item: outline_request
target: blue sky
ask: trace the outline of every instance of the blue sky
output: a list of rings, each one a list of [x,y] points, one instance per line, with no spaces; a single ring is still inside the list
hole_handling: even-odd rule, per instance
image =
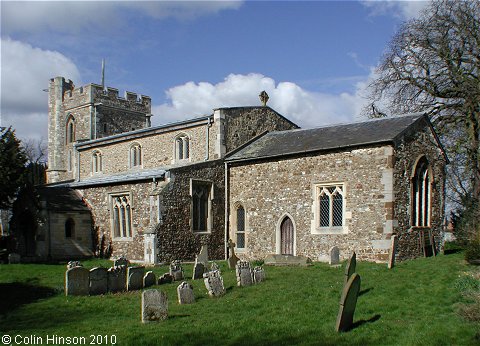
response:
[[[49,79],[58,75],[72,79],[77,87],[91,82],[100,83],[102,57],[106,59],[106,85],[151,96],[155,125],[210,113],[212,109],[224,106],[259,105],[258,94],[265,89],[270,95],[269,105],[293,121],[304,127],[318,126],[330,123],[357,120],[365,100],[362,95],[387,44],[402,22],[417,15],[427,2],[389,1],[311,1],[304,2],[282,1],[158,1],[140,2],[118,1],[38,1],[30,2],[1,0],[1,126],[14,126],[20,138],[47,138],[47,94],[41,90],[47,88]]]

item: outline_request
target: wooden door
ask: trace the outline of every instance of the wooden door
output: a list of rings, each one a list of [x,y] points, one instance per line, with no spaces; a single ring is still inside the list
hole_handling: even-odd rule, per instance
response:
[[[294,229],[292,220],[288,217],[285,217],[281,224],[280,229],[281,254],[284,255],[293,255],[294,253]]]

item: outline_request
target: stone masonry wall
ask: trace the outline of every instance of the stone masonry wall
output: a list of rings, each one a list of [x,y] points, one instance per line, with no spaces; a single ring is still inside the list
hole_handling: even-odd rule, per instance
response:
[[[339,246],[341,258],[347,258],[355,250],[359,259],[364,260],[387,261],[389,248],[383,245],[387,234],[391,232],[386,221],[385,197],[392,193],[390,183],[392,179],[388,161],[393,150],[391,146],[378,146],[378,147],[354,149],[342,152],[337,152],[247,164],[232,164],[229,170],[229,214],[233,213],[236,204],[241,202],[246,212],[246,251],[239,256],[249,259],[261,259],[269,254],[276,253],[276,236],[280,222],[287,213],[292,218],[295,226],[296,255],[304,255],[316,260],[326,260],[330,247]],[[343,182],[345,187],[345,219],[347,231],[342,234],[312,234],[314,194],[313,184]],[[230,221],[229,236],[234,240],[235,224]]]
[[[444,201],[445,181],[445,170],[446,160],[437,144],[433,135],[429,127],[419,128],[421,124],[416,128],[417,132],[412,132],[408,134],[395,150],[394,179],[395,183],[394,187],[395,193],[395,217],[398,221],[398,226],[394,228],[398,236],[398,247],[397,258],[400,260],[423,256],[423,250],[420,246],[419,231],[411,228],[411,208],[412,204],[411,197],[411,192],[412,186],[411,179],[414,173],[415,165],[418,160],[421,156],[426,156],[432,170],[433,181],[431,199],[431,228],[434,238],[436,252],[440,251],[442,240],[445,200]]]

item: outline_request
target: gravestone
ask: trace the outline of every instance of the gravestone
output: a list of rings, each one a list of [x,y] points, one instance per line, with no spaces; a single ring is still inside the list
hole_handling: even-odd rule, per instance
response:
[[[128,267],[127,270],[127,291],[137,290],[143,288],[143,278],[145,274],[145,267],[141,266],[142,267]]]
[[[203,275],[204,279],[204,282],[210,296],[215,297],[223,296],[225,294],[225,290],[222,276],[220,274],[218,271],[211,271]]]
[[[206,272],[206,268],[204,264],[201,262],[199,262],[195,264],[193,271],[193,275],[192,279],[194,280],[203,278],[203,274]]]
[[[21,258],[20,254],[14,253],[10,253],[8,256],[8,263],[11,264],[17,264],[21,263]]]
[[[202,245],[200,252],[196,257],[196,259],[195,263],[203,263],[206,268],[208,265],[208,246],[206,245]]]
[[[143,286],[144,288],[149,287],[155,285],[156,281],[156,279],[155,274],[151,271],[149,271],[144,275],[143,280]]]
[[[106,268],[97,267],[90,270],[89,294],[92,295],[96,295],[103,294],[107,293],[108,289],[108,273]]]
[[[388,270],[394,267],[395,263],[396,247],[397,249],[398,240],[397,235],[392,235],[391,240],[391,246],[389,254]]]
[[[252,270],[250,266],[250,263],[245,261],[239,261],[236,266],[236,271],[237,285],[240,286],[249,286],[253,284],[254,282]]]
[[[67,264],[67,269],[73,268],[76,267],[81,267],[83,266],[80,261],[69,261]]]
[[[230,255],[227,261],[230,269],[235,269],[237,263],[240,259],[236,256],[235,251],[235,246],[236,244],[230,239],[229,238],[228,245],[228,246],[230,250]]]
[[[114,267],[121,266],[128,266],[129,264],[129,262],[125,256],[121,256],[121,257],[115,260],[114,263]]]
[[[255,283],[259,283],[265,281],[266,277],[265,272],[263,267],[258,266],[253,269],[253,275],[254,281]]]
[[[174,281],[174,277],[170,274],[168,273],[166,273],[159,277],[158,281],[158,285],[167,284],[172,283]]]
[[[65,293],[67,296],[72,295],[89,295],[89,279],[90,271],[82,267],[75,267],[67,270],[65,276]]]
[[[220,272],[221,273],[220,267],[219,266],[216,262],[212,262],[210,267],[210,271],[216,271],[216,270]]]
[[[329,264],[332,265],[336,265],[340,263],[339,253],[339,249],[337,246],[333,246],[329,251]]]
[[[171,262],[169,272],[172,276],[175,282],[176,281],[180,281],[184,279],[184,273],[183,268],[181,264],[181,261],[177,260],[174,260],[176,261]]]
[[[336,332],[342,332],[350,330],[353,324],[353,318],[355,310],[361,282],[360,276],[355,272],[350,278],[344,288],[341,296],[339,312],[338,312],[336,324]]]
[[[107,272],[108,280],[108,291],[113,292],[125,291],[126,289],[126,272],[127,268],[124,266],[116,266],[118,267],[113,267],[109,268]]]
[[[344,285],[346,285],[346,284],[353,273],[355,272],[356,268],[356,254],[354,251],[352,255],[350,258],[347,263],[345,271],[344,281]]]
[[[185,281],[184,281],[177,287],[177,291],[178,299],[179,304],[190,304],[195,302],[195,298],[194,294],[193,287],[192,285]]]
[[[142,323],[146,323],[160,321],[167,319],[168,315],[168,301],[166,293],[160,291],[155,289],[150,289],[142,291]]]

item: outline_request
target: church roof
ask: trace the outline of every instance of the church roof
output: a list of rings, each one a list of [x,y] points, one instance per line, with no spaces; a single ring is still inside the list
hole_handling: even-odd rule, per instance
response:
[[[155,178],[163,178],[166,172],[164,168],[156,168],[152,169],[147,169],[118,174],[106,175],[99,175],[84,179],[83,180],[66,183],[67,186],[75,188],[91,186],[105,185],[128,182],[147,180]]]
[[[88,212],[89,210],[85,203],[84,203],[82,199],[73,189],[65,187],[51,187],[44,186],[36,188],[41,200],[45,201],[47,205],[47,209],[51,211],[73,211]]]
[[[423,113],[415,113],[406,115],[374,119],[366,121],[340,124],[308,129],[299,129],[266,133],[260,136],[234,151],[230,152],[226,157],[226,161],[244,161],[321,151],[325,151],[336,150],[344,148],[395,142],[404,132],[414,124],[424,119],[429,123],[428,117]]]

